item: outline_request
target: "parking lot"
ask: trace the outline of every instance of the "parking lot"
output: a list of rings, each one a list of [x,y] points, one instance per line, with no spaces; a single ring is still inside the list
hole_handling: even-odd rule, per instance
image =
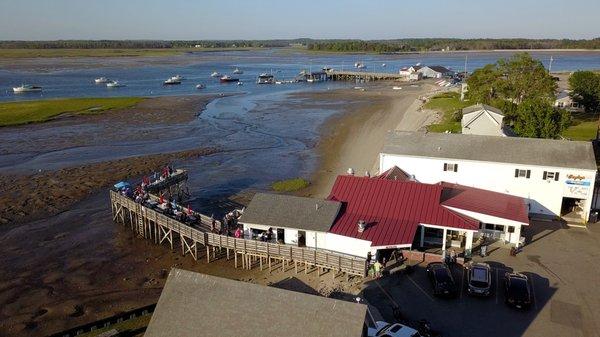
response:
[[[486,261],[492,268],[492,294],[488,297],[479,298],[466,295],[467,272],[460,266],[453,266],[452,271],[455,281],[460,287],[456,298],[448,299],[434,297],[424,264],[416,266],[412,273],[392,275],[368,282],[362,294],[371,305],[375,306],[387,321],[395,321],[392,308],[398,306],[405,324],[410,325],[421,319],[428,319],[433,329],[446,336],[599,336],[600,318],[600,290],[596,287],[600,282],[600,269],[598,261],[600,254],[600,226],[590,225],[590,229],[568,228],[560,223],[532,223],[527,235],[529,244],[516,256],[510,256],[507,249],[496,249],[485,258],[476,257],[473,261]],[[504,302],[503,276],[505,272],[521,272],[529,277],[532,288],[534,301],[530,310],[523,311],[508,307]]]

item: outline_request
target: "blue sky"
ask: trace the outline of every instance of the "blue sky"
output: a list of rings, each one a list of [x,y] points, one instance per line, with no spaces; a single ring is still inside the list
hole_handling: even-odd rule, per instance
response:
[[[483,0],[371,0],[320,1],[312,0],[131,0],[0,0],[0,40],[15,39],[31,40],[60,39],[261,39],[306,37],[315,38],[345,38],[382,39],[416,37],[498,38],[507,37],[542,38],[587,38],[600,37],[600,0],[505,0],[501,1]]]

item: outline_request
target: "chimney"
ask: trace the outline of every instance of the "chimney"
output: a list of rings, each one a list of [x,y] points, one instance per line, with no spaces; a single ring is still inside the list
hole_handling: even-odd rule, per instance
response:
[[[358,223],[358,231],[359,233],[363,233],[365,229],[366,225],[366,222],[363,220],[359,220]]]

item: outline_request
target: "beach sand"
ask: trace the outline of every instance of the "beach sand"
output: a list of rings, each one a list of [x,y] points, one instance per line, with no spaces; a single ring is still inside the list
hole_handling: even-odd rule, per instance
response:
[[[420,109],[421,104],[420,97],[432,94],[436,89],[430,82],[422,82],[413,86],[409,84],[402,85],[402,90],[391,90],[392,86],[398,84],[384,83],[369,87],[364,91],[350,89],[324,93],[313,93],[309,94],[313,100],[339,100],[348,97],[362,96],[371,103],[353,106],[345,113],[332,118],[323,127],[321,140],[317,146],[319,157],[319,167],[312,177],[310,186],[297,193],[300,195],[322,198],[327,197],[338,175],[347,173],[348,168],[352,168],[356,175],[363,176],[367,171],[371,175],[377,175],[379,163],[378,157],[388,131],[396,129],[408,131],[415,131],[421,129],[435,118],[435,113],[431,111],[424,111]]]

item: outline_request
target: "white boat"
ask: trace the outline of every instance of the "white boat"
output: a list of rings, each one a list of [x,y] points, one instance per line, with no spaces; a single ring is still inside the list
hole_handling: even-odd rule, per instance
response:
[[[169,79],[176,81],[180,81],[184,79],[181,75],[176,75],[174,76],[173,76]]]
[[[13,87],[13,89],[14,93],[18,93],[35,92],[41,92],[43,87],[26,84],[22,84],[21,86],[17,87]]]
[[[243,71],[236,67],[234,71],[233,70],[233,74],[243,74]]]
[[[120,83],[117,81],[111,81],[109,82],[105,85],[109,88],[124,87],[125,85],[121,83]]]
[[[106,83],[110,81],[109,79],[104,77],[99,77],[101,78],[97,78],[93,81],[97,84],[102,84]]]
[[[385,62],[384,64],[383,62],[382,67],[386,67],[387,66]]]
[[[243,82],[239,81],[237,83],[238,87],[239,86],[243,85]]]
[[[223,76],[219,73],[215,71],[216,72],[214,72],[209,76],[214,77],[219,77]]]
[[[271,84],[275,83],[274,76],[266,73],[263,73],[258,76],[256,84]]]
[[[207,87],[203,84],[197,84],[196,87],[196,89],[204,89]]]
[[[357,67],[359,69],[365,69],[366,67],[364,64],[360,63],[359,63]]]
[[[393,86],[392,89],[395,90],[402,90],[402,87],[397,86]]]
[[[171,77],[163,82],[163,85],[177,85],[181,84],[181,80],[179,79],[174,78],[176,77]]]

